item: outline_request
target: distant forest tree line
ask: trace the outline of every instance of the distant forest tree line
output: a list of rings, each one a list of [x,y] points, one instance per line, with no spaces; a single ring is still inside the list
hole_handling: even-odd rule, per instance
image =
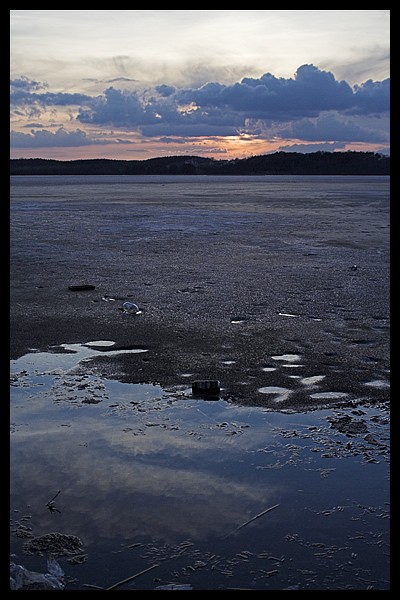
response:
[[[35,158],[29,159],[10,159],[10,175],[390,175],[390,157],[382,154],[370,152],[318,152],[311,153],[281,152],[254,156],[242,159],[222,160],[185,155],[161,157],[142,160],[89,159],[65,161]]]

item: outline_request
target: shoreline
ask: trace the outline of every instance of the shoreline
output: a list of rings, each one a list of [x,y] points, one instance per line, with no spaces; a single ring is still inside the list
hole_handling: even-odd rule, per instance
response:
[[[217,160],[204,157],[186,155],[158,157],[142,160],[92,159],[82,159],[67,161],[52,159],[30,158],[31,159],[19,158],[10,159],[10,170],[11,174],[30,175],[83,175],[87,174],[98,175],[104,174],[115,175],[229,175],[364,175],[390,175],[390,156],[371,152],[324,152],[318,151],[309,153],[287,152],[278,152],[239,159],[227,160]]]

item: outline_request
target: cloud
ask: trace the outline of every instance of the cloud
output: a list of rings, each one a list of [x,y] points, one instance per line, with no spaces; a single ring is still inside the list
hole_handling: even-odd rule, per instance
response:
[[[297,71],[294,78],[278,78],[268,72],[259,78],[243,78],[241,82],[229,86],[214,81],[199,88],[176,90],[173,86],[161,85],[156,87],[159,96],[146,98],[137,92],[108,88],[103,95],[90,100],[77,117],[82,123],[105,124],[137,128],[147,135],[154,135],[157,129],[161,135],[190,135],[190,127],[194,131],[193,135],[232,135],[243,127],[249,119],[261,121],[267,124],[317,117],[328,111],[336,111],[346,114],[380,114],[389,111],[389,80],[374,83],[370,80],[354,89],[344,81],[337,81],[332,73],[320,70],[312,65],[302,65]]]
[[[79,129],[69,132],[63,128],[59,128],[55,133],[53,133],[45,129],[37,131],[32,130],[29,134],[13,131],[11,131],[10,140],[11,147],[27,148],[38,147],[46,148],[53,147],[73,147],[90,145],[95,144],[107,144],[111,142],[107,140],[94,140],[87,136],[85,132]]]
[[[387,112],[390,110],[390,79],[386,79],[381,82],[376,82],[369,80],[362,84],[355,86],[354,105],[348,112],[351,114],[379,114]]]
[[[142,99],[137,92],[115,89],[111,87],[106,90],[104,95],[93,100],[86,108],[81,110],[76,119],[83,123],[101,125],[112,125],[118,127],[129,127],[139,131],[144,135],[149,137],[160,136],[188,136],[186,137],[236,135],[238,127],[244,126],[244,117],[237,117],[234,113],[212,108],[206,112],[198,110],[196,106],[192,104],[187,105],[175,95],[161,97],[158,101],[153,98],[146,103]]]
[[[326,152],[332,152],[336,150],[342,149],[346,148],[344,143],[325,142],[327,143],[298,144],[293,144],[281,146],[271,152],[279,151],[292,152],[311,153],[319,151]]]
[[[191,100],[201,107],[228,107],[250,118],[279,121],[318,116],[321,112],[334,110],[358,114],[374,114],[389,111],[390,79],[379,82],[368,81],[353,90],[346,81],[337,81],[332,73],[320,70],[312,65],[302,65],[297,71],[294,78],[277,78],[268,72],[258,79],[245,78],[239,83],[229,86],[213,83],[208,84],[197,90],[181,92],[181,96],[187,101]]]
[[[374,72],[376,77],[383,77],[387,76],[388,70],[388,66],[390,63],[390,48],[387,42],[383,44],[354,46],[342,62],[340,57],[333,55],[328,59],[323,60],[320,64],[323,68],[333,68],[336,74],[347,81],[358,82],[363,81]]]
[[[187,101],[192,100],[202,108],[217,107],[228,108],[249,118],[284,121],[296,118],[316,116],[322,111],[333,110],[343,110],[352,106],[353,89],[344,81],[338,82],[331,73],[320,70],[312,65],[304,65],[298,69],[294,78],[285,79],[276,77],[268,72],[258,79],[250,78],[245,78],[239,83],[229,86],[213,83],[208,84],[197,90],[187,90],[180,93],[180,97]]]
[[[36,90],[48,87],[46,83],[42,83],[31,80],[25,77],[15,79],[10,81],[10,101],[11,105],[16,105],[20,106],[38,103],[42,105],[58,106],[79,105],[79,106],[92,99],[91,97],[83,94],[75,93],[54,93],[48,92],[40,93],[32,92],[32,90]]]
[[[124,90],[122,91],[110,87],[104,92],[104,96],[100,96],[91,100],[86,108],[80,110],[77,119],[83,123],[106,124],[111,124],[115,126],[135,126],[152,123],[156,122],[158,117],[156,112],[151,104],[146,105],[140,101],[137,93]]]
[[[309,141],[357,142],[382,143],[388,141],[388,136],[382,131],[369,129],[359,126],[350,120],[342,121],[331,114],[321,116],[315,120],[305,119],[292,123],[287,127],[279,130],[279,136],[285,138],[294,138]]]
[[[15,90],[20,89],[27,91],[42,89],[48,86],[46,83],[42,83],[35,81],[23,76],[23,77],[15,79],[10,81],[10,87]]]
[[[321,70],[313,65],[305,64],[298,68],[294,76],[290,78],[279,78],[268,72],[259,78],[245,77],[239,82],[228,85],[213,81],[200,87],[178,89],[171,85],[162,84],[145,91],[109,88],[97,96],[74,93],[37,92],[45,84],[22,78],[13,81],[11,100],[15,106],[60,106],[75,105],[79,107],[76,119],[82,124],[123,128],[132,132],[138,132],[147,137],[191,137],[234,136],[242,132],[265,137],[265,131],[275,129],[279,138],[283,136],[311,141],[334,142],[357,141],[383,143],[387,141],[387,135],[378,129],[370,130],[351,121],[354,117],[387,115],[389,111],[390,79],[379,82],[370,80],[352,87],[345,81],[338,81],[331,72]],[[53,134],[49,132],[40,139],[37,131],[32,137],[45,144],[58,137],[63,142],[70,138],[64,134]],[[77,137],[78,146],[89,142],[80,132]],[[25,145],[34,141],[30,137],[17,139],[18,143]]]
[[[80,105],[85,104],[86,102],[93,101],[91,97],[83,94],[75,93],[54,93],[48,92],[39,94],[28,92],[22,89],[17,90],[10,92],[10,101],[12,105],[26,105],[36,103],[49,106],[57,106]]]
[[[187,140],[183,137],[184,138],[163,137],[162,136],[159,140],[160,142],[168,144],[186,144]]]
[[[160,95],[164,97],[168,97],[172,95],[176,90],[177,89],[173,86],[163,84],[155,87],[156,90]]]

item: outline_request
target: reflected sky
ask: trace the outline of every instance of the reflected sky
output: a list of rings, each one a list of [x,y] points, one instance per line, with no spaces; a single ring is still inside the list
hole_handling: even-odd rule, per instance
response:
[[[42,498],[37,507],[38,513],[55,487],[62,490],[57,504],[62,512],[58,519],[88,543],[101,538],[131,537],[137,534],[172,539],[186,534],[203,539],[211,534],[224,534],[252,510],[257,511],[276,497],[276,485],[263,486],[244,477],[232,456],[233,438],[241,436],[248,426],[233,422],[229,405],[222,400],[210,402],[189,398],[184,392],[180,395],[165,394],[159,386],[143,384],[123,384],[116,381],[104,381],[92,376],[74,375],[73,370],[78,363],[98,353],[90,344],[65,346],[61,353],[34,353],[12,362],[11,370],[14,375],[12,390],[12,423],[11,454],[12,490],[16,496]],[[241,447],[254,445],[254,437]],[[43,527],[48,527],[48,520],[44,518]],[[236,469],[229,466],[233,459]]]
[[[302,539],[311,555],[307,559],[296,553],[297,559],[317,569],[314,544],[332,544],[344,548],[349,555],[358,531],[366,529],[382,531],[387,522],[376,517],[387,512],[388,491],[388,416],[376,407],[365,408],[351,418],[368,420],[369,443],[363,437],[349,436],[331,427],[331,421],[352,411],[323,410],[300,414],[271,412],[255,407],[243,407],[220,400],[209,401],[192,397],[190,389],[179,392],[166,392],[156,385],[123,383],[73,371],[79,363],[100,350],[89,344],[63,348],[58,352],[31,354],[11,362],[11,510],[28,516],[35,537],[53,531],[80,536],[89,555],[96,560],[106,548],[116,550],[124,544],[143,542],[174,544],[190,539],[193,543],[214,544],[232,554],[239,553],[245,547],[279,556],[296,549],[287,542]],[[383,560],[385,548],[364,540],[362,566],[370,570],[377,555]],[[236,532],[237,527],[277,503],[278,508]],[[22,541],[12,535],[11,550],[21,552]],[[59,490],[53,513],[45,506]],[[367,517],[362,507],[374,507]],[[377,542],[386,538],[382,532]],[[285,568],[295,568],[288,561]],[[372,479],[380,485],[370,486]],[[111,344],[104,347],[113,352]]]
[[[139,535],[175,540],[183,535],[204,539],[210,535],[223,535],[251,511],[260,511],[264,505],[273,502],[279,486],[275,484],[265,485],[247,476],[241,464],[236,463],[236,446],[234,439],[244,431],[238,423],[227,420],[227,406],[217,409],[216,404],[195,400],[203,408],[193,407],[193,400],[181,399],[170,404],[166,400],[142,396],[145,392],[160,393],[156,386],[140,387],[142,398],[140,405],[129,405],[125,397],[86,405],[73,404],[67,399],[49,407],[47,393],[42,389],[43,399],[31,398],[28,406],[15,406],[13,413],[15,421],[12,439],[12,490],[19,496],[41,498],[38,511],[53,494],[55,488],[63,490],[57,502],[62,514],[56,518],[88,543],[102,538],[129,538]],[[114,383],[106,387],[106,393],[113,397],[113,392],[122,384]],[[245,440],[241,450],[257,442],[254,438]],[[43,525],[48,526],[47,518]]]

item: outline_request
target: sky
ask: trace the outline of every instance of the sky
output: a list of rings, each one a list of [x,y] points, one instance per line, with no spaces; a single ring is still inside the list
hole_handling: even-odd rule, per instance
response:
[[[194,155],[226,160],[279,151],[338,151],[357,150],[390,153],[389,127],[390,55],[390,10],[10,10],[10,85],[11,117],[10,151],[12,158],[52,158],[66,160],[93,158],[141,160],[159,156]]]

